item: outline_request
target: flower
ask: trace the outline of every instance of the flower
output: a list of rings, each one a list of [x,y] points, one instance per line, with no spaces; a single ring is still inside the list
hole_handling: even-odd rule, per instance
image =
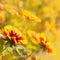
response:
[[[35,44],[39,44],[40,42],[40,40],[45,40],[46,42],[46,38],[43,33],[40,34],[39,32],[37,35],[37,33],[31,30],[28,30],[28,35],[33,43]]]
[[[29,30],[28,33],[28,34],[31,39],[31,41],[32,43],[37,45],[42,44],[42,45],[46,50],[48,53],[53,53],[53,50],[50,46],[52,45],[48,44],[48,40],[47,42],[46,37],[44,33],[38,33],[38,34],[33,31]]]
[[[45,49],[46,49],[47,53],[51,54],[49,53],[55,53],[51,43],[49,42],[48,41],[44,33],[39,34],[41,33],[38,33],[38,34],[40,41],[40,42]]]
[[[28,19],[29,19],[36,22],[41,22],[41,19],[40,19],[36,16],[27,11],[28,10],[22,9],[22,15]]]
[[[24,43],[27,43],[25,42],[26,40],[25,40],[25,37],[22,36],[21,32],[17,28],[13,27],[14,26],[8,25],[4,27],[3,32],[2,32],[5,37],[8,37],[9,40],[12,41],[13,43],[15,43],[15,44],[20,44],[23,43],[24,44]],[[25,41],[24,41],[25,40]]]
[[[41,33],[38,33],[38,34],[40,41],[40,42],[44,48],[45,48],[48,53],[54,53],[54,50],[51,43],[46,40],[46,35],[45,37],[44,33],[39,34]]]

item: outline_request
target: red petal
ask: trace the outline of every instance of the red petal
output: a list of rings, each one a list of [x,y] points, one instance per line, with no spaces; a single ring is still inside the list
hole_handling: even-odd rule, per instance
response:
[[[16,37],[16,40],[23,40],[23,37]]]
[[[10,36],[15,36],[16,34],[12,29],[10,32]]]
[[[44,41],[44,38],[42,37],[40,37],[40,42]]]
[[[10,40],[14,40],[13,36],[12,38],[11,36]]]
[[[47,49],[48,53],[51,53],[52,51],[52,50],[45,42],[41,42],[46,49]]]
[[[3,32],[3,35],[7,36],[7,32]]]

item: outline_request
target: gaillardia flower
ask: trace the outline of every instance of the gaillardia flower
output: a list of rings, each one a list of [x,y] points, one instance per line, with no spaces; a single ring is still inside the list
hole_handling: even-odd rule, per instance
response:
[[[49,42],[48,41],[44,33],[40,33],[42,34],[38,33],[39,41],[40,39],[40,44],[42,44],[42,45],[46,50],[48,53],[55,53],[51,43]]]
[[[5,37],[6,37],[11,41],[16,44],[20,44],[23,43],[23,44],[27,42],[28,41],[24,38],[26,37],[23,37],[20,31],[16,28],[10,25],[6,25],[8,26],[5,26],[2,32]]]
[[[42,44],[42,45],[46,50],[48,53],[53,53],[53,50],[51,44],[48,44],[48,40],[47,42],[46,37],[44,34],[45,33],[38,33],[38,34],[33,31],[29,30],[28,33],[29,36],[32,42],[32,43],[37,45]]]

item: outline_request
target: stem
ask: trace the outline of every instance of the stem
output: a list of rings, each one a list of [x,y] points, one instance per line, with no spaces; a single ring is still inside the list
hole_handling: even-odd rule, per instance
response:
[[[22,55],[16,46],[16,51],[21,57]]]

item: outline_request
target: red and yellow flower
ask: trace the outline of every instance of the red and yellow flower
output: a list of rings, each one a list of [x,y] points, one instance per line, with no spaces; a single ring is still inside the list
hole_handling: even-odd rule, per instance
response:
[[[26,44],[27,43],[27,39],[25,39],[24,35],[23,37],[20,31],[16,28],[12,26],[8,25],[4,27],[3,32],[3,34],[6,38],[7,36],[9,40],[16,44],[22,44],[20,43]]]
[[[48,53],[53,53],[53,49],[50,43],[46,42],[47,40],[46,39],[46,35],[45,37],[44,33],[38,33],[38,34],[33,31],[30,30],[29,29],[28,34],[31,39],[31,41],[32,43],[37,45],[42,44],[42,45],[46,50]]]

